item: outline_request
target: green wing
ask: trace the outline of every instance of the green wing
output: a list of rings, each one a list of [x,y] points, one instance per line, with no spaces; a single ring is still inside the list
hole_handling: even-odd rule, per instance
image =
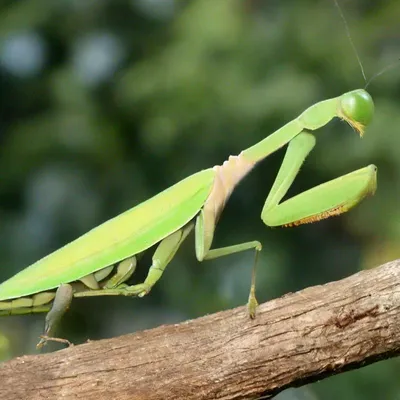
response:
[[[70,243],[33,264],[0,285],[0,301],[29,295],[58,287],[60,283],[68,283],[79,279],[86,275],[118,262],[132,255],[142,252],[183,226],[195,216],[204,204],[212,188],[214,180],[214,170],[206,169],[188,177],[162,192],[137,206],[102,224]]]

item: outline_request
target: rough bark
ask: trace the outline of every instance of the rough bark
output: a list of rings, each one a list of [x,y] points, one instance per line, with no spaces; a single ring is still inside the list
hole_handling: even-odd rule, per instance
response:
[[[49,354],[20,357],[0,365],[0,398],[9,400],[78,399],[93,400],[174,399],[196,400],[205,399],[253,399],[259,396],[272,396],[287,387],[296,386],[400,354],[400,259],[371,270],[361,272],[343,280],[289,294],[260,306],[255,321],[248,318],[244,307],[217,313],[179,324],[166,326],[121,337],[84,344]]]

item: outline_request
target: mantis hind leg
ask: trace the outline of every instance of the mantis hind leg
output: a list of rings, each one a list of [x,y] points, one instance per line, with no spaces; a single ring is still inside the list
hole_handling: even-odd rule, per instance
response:
[[[46,317],[44,333],[41,338],[36,348],[41,349],[48,341],[52,341],[73,345],[68,340],[60,338],[51,337],[57,324],[68,309],[74,296],[78,293],[102,293],[103,289],[96,289],[101,286],[97,283],[110,274],[114,267],[112,266],[86,276],[81,281],[90,288],[94,285],[94,290],[87,292],[83,290],[75,292],[73,288],[70,284],[61,284],[56,292],[53,303]],[[118,264],[116,273],[112,277],[105,282],[103,287],[108,288],[112,288],[127,280],[134,273],[136,266],[136,257],[131,257]],[[50,306],[48,305],[39,305],[31,308],[29,312],[39,312],[48,311]]]
[[[346,212],[360,202],[367,195],[374,193],[376,186],[376,167],[372,165],[355,171],[315,187],[297,195],[279,204],[297,175],[304,160],[315,144],[315,136],[303,131],[290,142],[282,164],[275,181],[262,210],[261,217],[265,224],[269,226],[290,226],[313,222]]]
[[[41,339],[37,345],[38,349],[42,348],[47,342],[52,340],[60,342],[69,343],[69,342],[63,339],[53,338],[51,336],[53,333],[57,324],[68,309],[71,303],[73,296],[73,289],[71,285],[67,284],[61,284],[58,288],[51,308],[46,316],[44,334]]]

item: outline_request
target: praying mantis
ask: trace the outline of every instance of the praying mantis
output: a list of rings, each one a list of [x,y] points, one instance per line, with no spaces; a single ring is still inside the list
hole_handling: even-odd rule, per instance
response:
[[[73,298],[116,295],[144,297],[149,292],[159,279],[185,239],[194,229],[196,258],[199,262],[253,249],[255,256],[251,276],[250,292],[247,305],[250,318],[255,318],[257,303],[255,293],[257,256],[262,248],[261,243],[256,240],[220,248],[212,248],[215,229],[221,214],[232,192],[240,182],[259,162],[287,144],[287,150],[274,183],[267,197],[261,213],[261,220],[270,227],[306,224],[344,213],[375,192],[377,168],[372,164],[315,187],[281,202],[297,175],[305,159],[315,145],[316,139],[312,132],[321,128],[337,117],[345,121],[362,136],[374,113],[374,105],[371,97],[364,89],[358,89],[313,105],[296,118],[259,142],[219,165],[197,172],[144,202],[97,227],[63,247],[31,265],[0,285],[0,315],[10,315],[47,312],[44,333],[37,346],[42,347],[51,337],[58,322],[68,308]],[[138,258],[143,252],[156,245],[151,265],[143,283],[132,285],[127,283],[135,270]]]

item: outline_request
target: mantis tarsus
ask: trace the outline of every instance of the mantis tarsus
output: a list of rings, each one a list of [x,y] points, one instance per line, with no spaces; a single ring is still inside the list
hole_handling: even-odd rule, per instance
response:
[[[9,315],[47,312],[44,337],[38,342],[38,347],[44,345],[52,333],[57,322],[68,308],[73,297],[81,297],[106,295],[145,296],[162,275],[165,269],[188,234],[194,229],[196,258],[200,261],[207,260],[251,249],[255,252],[248,306],[250,316],[254,318],[257,305],[255,294],[255,272],[258,254],[261,250],[261,242],[253,241],[211,250],[215,228],[221,213],[234,188],[253,169],[257,163],[287,144],[288,148],[277,176],[262,210],[261,218],[267,226],[290,226],[313,222],[345,212],[360,202],[366,195],[373,194],[376,188],[376,168],[373,164],[315,187],[280,203],[297,175],[302,164],[315,144],[315,136],[310,132],[321,128],[335,117],[343,119],[362,135],[365,127],[370,123],[374,110],[372,98],[364,89],[358,89],[334,98],[319,102],[305,110],[301,115],[258,143],[243,151],[237,156],[231,156],[221,165],[206,169],[192,175],[148,200],[95,228],[79,238],[28,267],[0,285],[0,315]],[[126,283],[135,270],[138,255],[157,244],[147,277],[143,283],[131,286]]]

